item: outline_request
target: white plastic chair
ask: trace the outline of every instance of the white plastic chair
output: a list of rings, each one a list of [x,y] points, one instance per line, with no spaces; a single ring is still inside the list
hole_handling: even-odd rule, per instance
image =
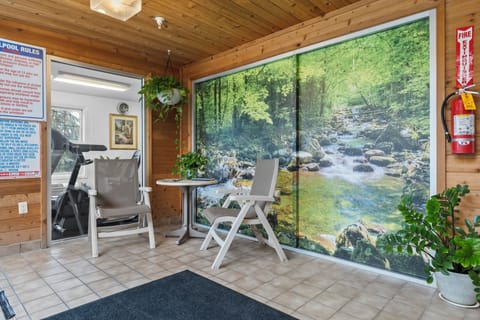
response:
[[[116,159],[112,160],[98,159],[94,159],[95,185],[94,189],[89,190],[89,196],[90,200],[89,209],[89,237],[91,242],[92,252],[92,257],[98,257],[98,239],[101,238],[123,236],[144,233],[148,233],[149,237],[149,246],[151,249],[155,248],[154,230],[150,204],[149,193],[152,189],[148,187],[139,187],[138,176],[138,165],[136,159]],[[107,220],[125,219],[134,216],[138,216],[138,222],[108,227],[97,227],[97,219]]]
[[[222,207],[212,207],[204,210],[203,214],[211,224],[208,234],[202,244],[200,250],[207,250],[211,240],[214,239],[221,247],[212,265],[212,269],[219,269],[226,254],[241,224],[251,225],[255,229],[255,225],[262,225],[268,236],[268,239],[264,239],[259,232],[253,231],[260,242],[268,245],[274,249],[282,262],[287,260],[286,256],[266,217],[267,214],[274,200],[275,186],[278,174],[279,164],[277,159],[270,160],[258,160],[256,164],[255,174],[251,190],[248,194],[240,193],[233,193],[229,194]],[[231,223],[231,227],[224,240],[217,231],[218,226],[222,223]],[[235,201],[240,205],[240,209],[229,208],[230,204]]]

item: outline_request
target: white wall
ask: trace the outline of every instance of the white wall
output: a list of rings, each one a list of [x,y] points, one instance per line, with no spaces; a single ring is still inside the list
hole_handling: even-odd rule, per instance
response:
[[[103,156],[107,156],[111,158],[131,158],[135,150],[110,150],[110,137],[109,114],[118,114],[117,107],[118,103],[123,102],[129,104],[129,112],[124,115],[138,116],[138,129],[137,133],[138,139],[138,149],[142,149],[143,144],[143,121],[141,117],[141,102],[137,101],[129,101],[105,98],[96,96],[89,96],[65,92],[51,91],[51,103],[52,107],[72,108],[83,110],[84,123],[84,132],[83,130],[84,143],[89,144],[98,144],[105,145],[108,149],[105,151],[95,151],[84,153],[85,159],[94,159]],[[86,183],[92,187],[93,171],[93,165],[86,165],[86,170],[81,172],[80,176],[77,183]],[[68,182],[68,177],[58,178],[52,176],[52,183],[64,183]]]

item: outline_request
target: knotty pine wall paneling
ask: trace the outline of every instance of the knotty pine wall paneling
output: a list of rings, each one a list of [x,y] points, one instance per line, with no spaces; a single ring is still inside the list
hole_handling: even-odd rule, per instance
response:
[[[393,2],[389,0],[364,0],[325,15],[285,29],[233,49],[186,66],[181,71],[185,80],[189,82],[190,87],[194,80],[266,59],[301,48],[387,22],[436,8],[437,58],[437,100],[441,101],[445,94],[445,19],[446,13],[444,0],[403,0]],[[440,142],[437,147],[437,166],[439,174],[437,178],[437,190],[442,189],[445,185],[445,146],[442,132],[439,125],[436,130]],[[182,131],[184,139],[188,137],[189,141],[182,141],[182,145],[188,144],[192,137],[191,122],[184,126]],[[436,121],[440,124],[440,117],[439,113]],[[190,109],[189,118],[193,118]],[[472,0],[470,6],[474,7]]]
[[[445,41],[446,45],[445,56],[446,64],[445,71],[446,75],[445,88],[446,95],[455,90],[456,67],[456,28],[472,25],[474,26],[474,65],[474,81],[477,85],[473,90],[480,91],[480,6],[478,0],[446,0],[446,30]],[[473,155],[456,155],[452,154],[450,145],[446,144],[446,169],[444,173],[447,185],[450,186],[463,183],[469,184],[471,193],[462,204],[462,208],[461,212],[464,217],[470,218],[476,215],[480,215],[480,113],[478,110],[480,107],[480,96],[476,95],[474,98],[477,106],[476,117],[476,153]],[[447,109],[446,115],[447,119],[450,119],[450,109]],[[448,120],[448,126],[451,128],[450,120]],[[444,138],[438,141],[444,141]]]
[[[437,94],[438,110],[445,95],[454,90],[455,84],[455,28],[470,25],[475,25],[475,58],[479,62],[480,50],[480,30],[479,26],[480,8],[477,0],[414,0],[391,1],[387,0],[366,0],[295,26],[280,31],[265,37],[184,67],[182,71],[185,80],[191,84],[194,80],[269,58],[290,51],[386,22],[431,9],[436,9],[437,49]],[[480,213],[480,147],[479,116],[477,111],[477,154],[472,156],[451,155],[450,147],[445,141],[438,111],[437,120],[437,190],[459,183],[468,183],[472,191],[463,204],[461,212],[465,217]],[[191,139],[191,122],[184,129],[184,137],[190,140],[182,141],[182,145],[188,144]],[[474,78],[480,83],[480,67],[477,62]],[[480,99],[477,95],[475,99],[480,108]]]
[[[47,246],[47,197],[46,160],[48,156],[46,144],[47,123],[41,123],[41,148],[42,178],[32,179],[0,180],[0,256]],[[57,57],[140,75],[157,74],[164,70],[164,65],[157,62],[145,52],[137,52],[123,48],[117,48],[103,42],[93,42],[85,38],[52,32],[14,21],[4,19],[0,19],[0,38],[21,42],[45,48],[48,57]],[[162,160],[157,157],[152,157],[152,154],[176,154],[175,146],[158,139],[152,143],[152,124],[156,126],[153,130],[154,136],[163,135],[162,130],[168,130],[167,127],[158,126],[151,121],[150,112],[147,112],[146,132],[147,172],[147,180],[152,187],[154,183],[153,177],[162,176]],[[152,207],[160,207],[167,202],[163,197],[168,197],[168,204],[179,217],[180,199],[180,190],[175,190],[165,196],[156,190],[151,195]],[[18,201],[28,201],[28,214],[19,216],[17,206]],[[154,221],[163,221],[162,215],[165,210],[153,211]],[[51,104],[47,100],[48,110]],[[170,173],[170,167],[166,173]]]
[[[182,71],[185,79],[191,83],[194,80],[235,68],[326,40],[430,9],[436,9],[437,49],[437,105],[437,190],[460,183],[468,183],[472,193],[467,196],[462,204],[461,213],[465,218],[480,214],[480,115],[477,110],[476,127],[476,154],[469,156],[452,154],[450,146],[446,143],[440,120],[440,105],[444,97],[449,93],[455,90],[456,28],[470,25],[474,25],[474,52],[477,65],[475,69],[474,78],[479,85],[475,89],[480,91],[480,67],[478,63],[480,55],[480,7],[477,0],[420,0],[416,1],[406,0],[397,1],[383,0],[370,1],[366,0],[295,26],[280,31],[268,36],[184,67]],[[480,96],[475,96],[476,105],[480,108]],[[184,137],[190,137],[193,132],[189,131]],[[450,118],[449,108],[445,117]]]

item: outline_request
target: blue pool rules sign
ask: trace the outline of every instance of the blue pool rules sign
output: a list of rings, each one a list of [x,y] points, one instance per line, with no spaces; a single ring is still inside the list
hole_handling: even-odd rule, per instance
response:
[[[3,39],[0,39],[0,118],[33,121],[46,121],[46,99],[45,68],[45,49]]]
[[[45,49],[0,38],[0,179],[36,178],[41,176],[40,165],[40,121],[46,121]]]

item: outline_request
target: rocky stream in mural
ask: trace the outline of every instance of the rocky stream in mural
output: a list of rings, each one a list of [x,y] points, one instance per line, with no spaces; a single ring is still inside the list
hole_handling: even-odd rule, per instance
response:
[[[208,174],[220,180],[220,185],[199,189],[197,196],[197,222],[208,224],[201,215],[202,207],[222,204],[222,196],[216,193],[218,188],[248,187],[255,173],[254,163],[257,158],[279,158],[281,169],[277,182],[278,198],[268,218],[282,244],[423,278],[424,261],[419,257],[398,256],[388,255],[376,246],[383,234],[400,228],[401,220],[397,207],[402,195],[411,195],[415,204],[420,207],[429,196],[430,180],[429,100],[428,77],[428,18],[302,54],[297,58],[288,58],[203,82],[196,85],[196,147],[205,151],[210,160]],[[384,70],[374,63],[381,56]],[[249,229],[240,229],[244,233],[249,234]]]

